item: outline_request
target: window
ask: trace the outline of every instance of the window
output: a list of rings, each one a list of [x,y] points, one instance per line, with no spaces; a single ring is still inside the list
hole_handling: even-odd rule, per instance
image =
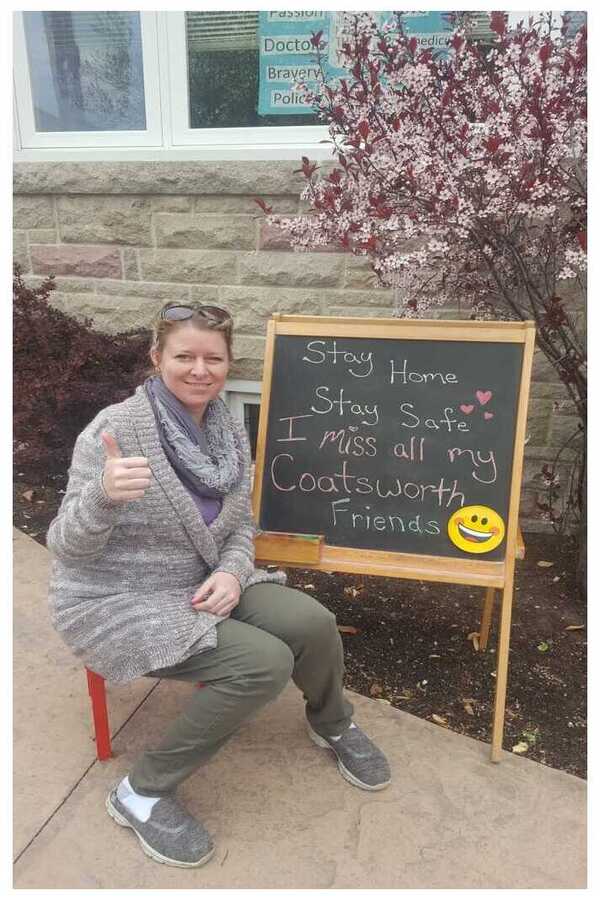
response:
[[[15,160],[68,159],[75,160],[294,159],[305,153],[315,159],[328,159],[331,153],[326,126],[315,115],[296,85],[315,80],[316,66],[310,35],[320,30],[328,46],[327,64],[330,78],[341,75],[339,52],[340,12],[289,10],[262,11],[236,10],[215,11],[202,9],[188,12],[62,11],[14,12]],[[447,27],[447,13],[406,12],[406,24],[414,33],[442,48]],[[476,13],[478,38],[489,36],[489,13]]]
[[[233,417],[244,423],[250,441],[252,460],[255,461],[257,444],[262,384],[258,382],[239,380],[230,380],[226,384],[222,397],[226,403]]]
[[[228,12],[185,12],[189,110],[189,127],[193,129],[224,127],[279,127],[287,125],[304,125],[319,124],[318,116],[305,114],[279,115],[267,115],[258,112],[261,73],[259,17],[261,13],[254,11]],[[298,65],[289,69],[289,75],[304,68]]]
[[[286,106],[269,115],[261,99],[265,58],[261,50],[261,36],[268,27],[267,12],[223,12],[167,13],[168,47],[170,80],[171,140],[173,148],[204,147],[203,158],[236,159],[298,158],[303,151],[325,159],[330,151],[321,143],[327,136],[327,129],[311,111],[298,104],[299,113],[290,115]],[[297,57],[303,61],[308,57],[303,53]],[[288,85],[293,74],[288,72]],[[313,27],[308,22],[304,29]]]
[[[27,12],[23,13],[36,132],[146,130],[143,67],[139,13],[117,12]]]
[[[58,158],[45,153],[23,155],[22,150],[93,149],[116,147],[161,147],[163,142],[157,45],[156,15],[136,12],[44,12],[14,12],[14,58],[16,133],[20,143],[14,158]],[[79,158],[90,158],[88,152]]]

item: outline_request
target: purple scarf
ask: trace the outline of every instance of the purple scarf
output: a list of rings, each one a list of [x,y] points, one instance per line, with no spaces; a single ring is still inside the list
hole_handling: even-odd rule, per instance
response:
[[[220,513],[223,503],[223,498],[239,481],[243,467],[242,451],[235,441],[232,416],[221,398],[210,401],[205,411],[202,426],[198,425],[186,408],[166,386],[160,376],[153,376],[145,381],[144,387],[153,409],[162,448],[180,480],[191,494],[206,524],[210,524]]]

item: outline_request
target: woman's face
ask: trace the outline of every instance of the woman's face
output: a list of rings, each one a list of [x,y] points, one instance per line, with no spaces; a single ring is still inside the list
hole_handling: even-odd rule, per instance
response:
[[[229,368],[229,358],[226,341],[221,332],[197,328],[191,323],[185,323],[173,328],[168,335],[163,351],[153,349],[150,355],[155,366],[159,367],[163,382],[187,409],[197,422],[201,422],[208,403],[217,397],[224,387]]]

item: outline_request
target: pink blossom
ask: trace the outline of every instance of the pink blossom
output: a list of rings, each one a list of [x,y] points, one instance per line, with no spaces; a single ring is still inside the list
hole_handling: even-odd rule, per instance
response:
[[[496,41],[486,60],[483,50],[468,40],[467,28],[457,27],[447,60],[415,47],[396,19],[379,28],[370,14],[343,14],[342,57],[348,76],[325,85],[324,78],[314,95],[317,111],[327,119],[338,174],[332,184],[325,167],[307,176],[303,198],[311,202],[310,213],[296,217],[270,216],[299,251],[329,246],[369,258],[381,284],[395,289],[398,314],[416,316],[441,303],[472,307],[473,315],[536,319],[543,314],[543,306],[564,279],[575,279],[585,271],[586,255],[580,239],[586,212],[586,93],[585,28],[572,38],[548,36],[547,29],[524,24],[509,33],[498,28]]]

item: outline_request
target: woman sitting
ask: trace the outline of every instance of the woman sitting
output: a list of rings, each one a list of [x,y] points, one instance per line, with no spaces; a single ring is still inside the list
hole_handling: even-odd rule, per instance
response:
[[[391,781],[386,757],[352,721],[353,707],[343,695],[343,650],[334,615],[310,596],[285,586],[285,573],[254,568],[254,529],[250,501],[250,449],[244,426],[232,417],[220,396],[232,359],[232,319],[219,307],[166,304],[155,323],[150,354],[156,372],[125,401],[103,409],[77,438],[64,501],[48,532],[47,544],[53,556],[49,603],[54,626],[85,665],[110,680],[123,683],[142,675],[190,682],[191,689],[185,706],[163,737],[142,753],[124,779],[109,793],[105,806],[116,823],[133,829],[147,854],[159,862],[185,867],[202,865],[213,854],[213,843],[204,826],[183,809],[174,795],[178,785],[222,747],[241,723],[275,697],[291,677],[305,697],[309,736],[317,745],[335,752],[341,774],[360,789],[379,790]]]

